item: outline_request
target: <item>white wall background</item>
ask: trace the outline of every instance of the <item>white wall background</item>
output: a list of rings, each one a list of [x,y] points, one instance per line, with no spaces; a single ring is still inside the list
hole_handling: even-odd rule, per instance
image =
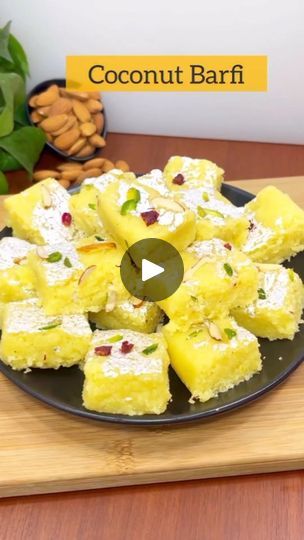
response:
[[[104,98],[109,118],[110,131],[179,135],[199,137],[283,142],[304,144],[304,0],[148,0],[37,0],[0,0],[0,25],[11,19],[13,31],[23,44],[29,56],[31,67],[30,87],[47,78],[64,76],[65,56],[69,54],[202,54],[269,54],[269,92],[264,93],[106,93]]]

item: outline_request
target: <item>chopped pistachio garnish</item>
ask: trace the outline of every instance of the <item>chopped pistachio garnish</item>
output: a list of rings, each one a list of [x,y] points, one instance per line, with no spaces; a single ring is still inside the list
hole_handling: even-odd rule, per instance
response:
[[[72,268],[72,264],[69,258],[67,257],[65,257],[64,262],[64,266],[66,266],[68,268]]]
[[[89,203],[88,206],[89,208],[95,211],[96,211],[96,204],[92,203]]]
[[[206,214],[212,215],[217,217],[224,218],[224,215],[220,212],[217,210],[206,208],[205,209]]]
[[[230,328],[224,328],[224,331],[228,338],[230,340],[235,337],[237,336],[237,332],[234,330]]]
[[[202,331],[202,329],[199,329],[192,331],[189,335],[190,338],[193,338],[198,336]]]
[[[203,192],[202,197],[205,202],[208,202],[210,200],[209,197],[208,193],[207,192]]]
[[[137,189],[133,187],[129,189],[127,193],[127,200],[134,200],[137,204],[140,200],[140,191]]]
[[[266,293],[264,289],[263,288],[259,288],[257,292],[258,292],[258,295],[259,299],[265,300],[266,298]]]
[[[54,252],[50,254],[49,254],[46,260],[51,263],[59,262],[62,258],[62,254],[59,252]]]
[[[224,263],[223,268],[224,266],[224,269],[227,274],[227,275],[231,277],[233,274],[233,270],[229,263]]]
[[[158,347],[158,345],[159,344],[155,343],[147,347],[143,350],[142,351],[143,354],[148,355],[156,351]]]
[[[129,199],[131,200],[127,200],[122,204],[120,212],[122,216],[126,215],[131,212],[131,211],[136,209],[138,202],[134,199]]]
[[[291,281],[294,281],[295,275],[294,271],[292,269],[288,269],[288,271],[289,277]]]
[[[206,214],[205,209],[200,206],[197,207],[197,212],[199,216],[200,217],[202,218],[206,216]]]
[[[61,321],[54,321],[54,322],[47,325],[43,327],[41,327],[40,326],[39,331],[43,331],[52,329],[57,327],[61,325],[62,324]]]
[[[198,301],[198,298],[196,296],[190,295],[191,299],[196,302]]]
[[[95,235],[95,238],[96,240],[101,242],[104,241],[104,238],[101,237],[97,235]]]
[[[116,335],[115,335],[108,339],[107,342],[112,343],[118,342],[122,340],[123,339],[123,335],[118,334]]]

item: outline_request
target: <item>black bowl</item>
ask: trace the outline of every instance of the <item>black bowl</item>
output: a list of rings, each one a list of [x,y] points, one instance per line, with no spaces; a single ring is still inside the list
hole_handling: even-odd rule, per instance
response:
[[[26,105],[26,113],[29,123],[34,126],[38,126],[31,120],[30,114],[34,109],[29,105],[29,101],[32,96],[40,93],[46,90],[50,85],[55,84],[59,86],[65,88],[66,84],[66,79],[51,79],[42,82],[38,84],[31,90],[27,96]],[[81,162],[89,160],[101,154],[102,149],[98,148],[89,156],[84,157],[70,156],[65,152],[57,148],[50,142],[46,142],[46,146],[47,146],[55,153],[61,156],[62,158],[74,161]],[[106,114],[103,108],[104,122],[104,127],[101,136],[106,138],[107,132],[107,127]]]
[[[190,394],[174,372],[170,368],[170,387],[172,395],[172,400],[169,404],[167,410],[161,415],[128,416],[120,414],[112,414],[93,412],[83,408],[81,394],[83,382],[83,373],[77,366],[55,370],[34,369],[29,373],[14,371],[0,361],[0,371],[24,391],[47,404],[69,413],[93,420],[112,422],[123,424],[150,425],[173,424],[205,419],[230,411],[245,405],[262,396],[286,379],[303,361],[304,353],[304,324],[296,335],[293,341],[285,340],[269,341],[265,339],[259,339],[263,361],[263,368],[261,372],[255,375],[248,381],[240,384],[228,391],[204,403],[197,402],[189,403]],[[222,191],[227,198],[237,206],[242,206],[254,197],[250,193],[229,185],[224,185]],[[304,253],[300,253],[287,264],[298,272],[304,280]],[[10,229],[6,228],[0,234],[0,238],[11,235]]]

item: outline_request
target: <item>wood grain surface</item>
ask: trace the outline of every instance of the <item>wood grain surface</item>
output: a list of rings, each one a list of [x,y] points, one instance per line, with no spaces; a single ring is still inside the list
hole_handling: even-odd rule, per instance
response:
[[[71,540],[123,540],[229,540],[302,540],[304,516],[304,471],[221,478],[138,486],[21,497],[12,497],[0,500],[0,540]],[[107,156],[113,159],[126,158],[133,168],[139,171],[162,165],[169,155],[180,153],[195,156],[204,155],[225,166],[227,179],[300,175],[304,172],[304,146],[266,144],[143,136],[110,134]],[[58,452],[65,457],[69,449],[63,441],[71,441],[77,452],[77,427],[69,430],[70,421],[74,424],[74,419],[65,417],[66,431],[60,422],[64,415],[55,412],[60,427],[61,447],[52,439],[52,430],[56,431],[57,423],[53,420],[50,432],[47,427],[50,410],[40,404],[34,404],[40,411],[39,417],[32,410],[33,399],[23,396],[21,392],[6,381],[7,391],[0,403],[2,430],[8,426],[14,435],[12,440],[1,431],[2,464],[0,478],[5,467],[2,456],[9,453],[17,461],[24,447],[26,451],[20,467],[30,467],[27,448],[31,445],[32,436],[48,449],[49,461],[46,466],[42,450],[36,454],[35,469],[50,465]],[[299,431],[303,431],[303,423],[295,406],[293,391],[286,393],[296,379],[296,396],[301,397],[303,381],[302,367],[284,385],[260,401],[244,409],[249,413],[254,410],[267,421],[270,401],[279,407],[275,414],[277,421],[268,431],[269,447],[287,445],[286,438],[278,425],[284,399],[286,407],[281,423],[292,425],[294,414],[297,418],[295,428],[291,430],[291,439],[299,441]],[[245,455],[248,442],[248,432],[252,427],[247,417],[240,419],[240,412],[233,413],[234,429],[217,432],[217,419],[214,425],[214,444],[225,448],[228,440],[227,457],[232,460],[230,443],[236,432],[238,421],[243,435],[240,445]],[[11,173],[11,191],[15,192],[29,184],[28,179],[21,173]],[[157,452],[156,443],[162,438],[160,431],[155,439],[153,431],[149,435],[148,451]],[[300,177],[293,182],[285,181],[289,190],[301,191],[303,200],[303,184]],[[42,158],[43,167],[49,168],[57,159],[45,152]],[[249,442],[249,451],[259,444],[260,430],[255,428],[255,436]],[[15,413],[11,414],[10,405],[5,403],[5,395],[10,395]],[[25,412],[26,439],[20,431]],[[240,186],[254,192],[254,186],[241,182]],[[202,424],[200,429],[207,439],[208,426]],[[125,449],[119,459],[125,464],[128,459]],[[186,445],[197,448],[197,436]],[[106,444],[102,436],[97,434],[98,445]],[[87,443],[89,461],[93,444]],[[120,444],[125,436],[121,433]],[[291,409],[287,412],[289,400]],[[10,423],[14,418],[15,426]]]
[[[181,426],[144,428],[106,424],[78,419],[48,407],[28,396],[4,378],[0,376],[0,441],[0,495],[5,496],[73,490],[124,485],[160,482],[241,474],[296,469],[304,466],[304,394],[303,365],[285,384],[257,402],[234,412],[209,421]],[[297,202],[304,206],[304,193],[298,186],[304,183],[304,177],[278,179],[276,184],[292,194]],[[270,182],[266,179],[236,182],[236,184],[255,192]]]

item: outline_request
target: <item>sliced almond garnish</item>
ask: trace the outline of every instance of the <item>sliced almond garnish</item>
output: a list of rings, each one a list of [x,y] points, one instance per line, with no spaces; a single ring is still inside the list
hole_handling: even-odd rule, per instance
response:
[[[105,307],[105,312],[107,313],[112,312],[116,305],[116,300],[117,296],[116,292],[114,288],[109,288],[106,306]]]
[[[85,253],[94,251],[98,251],[106,249],[116,248],[117,247],[115,243],[113,242],[98,242],[100,243],[89,244],[81,246],[80,246],[76,248],[78,252]]]
[[[52,205],[52,201],[51,194],[49,190],[45,185],[41,185],[41,192],[42,204],[45,209],[50,208]]]
[[[163,208],[166,210],[172,211],[177,213],[178,212],[183,212],[185,211],[185,207],[180,203],[171,199],[163,197],[156,197],[152,199],[153,206],[157,208]]]
[[[222,341],[222,336],[220,328],[213,322],[211,321],[205,321],[205,325],[207,328],[210,336],[214,339],[218,341]]]
[[[13,259],[14,264],[20,265],[18,264],[20,264],[27,259],[26,258],[25,256],[23,257],[17,257]]]
[[[96,265],[92,265],[92,266],[87,267],[81,275],[78,282],[79,285],[83,283],[85,279],[87,279],[92,272],[96,269]]]
[[[47,250],[44,246],[37,246],[36,251],[37,255],[42,259],[47,259],[49,255],[48,251]]]
[[[144,303],[144,300],[138,298],[134,296],[131,296],[130,299],[130,301],[133,306],[133,307],[137,308],[141,307]]]

